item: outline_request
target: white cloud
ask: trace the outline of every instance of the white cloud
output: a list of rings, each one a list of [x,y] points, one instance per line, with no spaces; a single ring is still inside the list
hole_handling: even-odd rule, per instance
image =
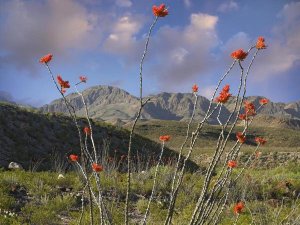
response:
[[[217,11],[225,13],[225,12],[234,11],[232,10],[237,10],[239,8],[237,2],[236,2],[232,0],[225,2],[220,5],[217,9]]]
[[[294,2],[285,5],[279,15],[280,15],[282,22],[274,27],[274,36],[266,40],[268,47],[262,55],[254,70],[256,80],[259,81],[266,79],[272,78],[275,76],[285,75],[283,74],[291,69],[292,69],[295,63],[300,60],[300,32],[299,28],[300,18],[300,2]]]
[[[246,50],[251,46],[251,42],[250,38],[246,33],[242,32],[238,32],[238,33],[231,37],[225,44],[222,48],[225,51],[231,52],[237,49],[244,48],[242,49]]]
[[[70,48],[79,49],[90,47],[96,43],[92,34],[95,28],[97,18],[94,14],[90,13],[82,6],[74,1],[68,0],[61,1],[59,0],[49,0],[45,2],[13,0],[1,5],[0,13],[5,16],[0,26],[0,32],[5,35],[0,35],[0,48],[6,53],[3,57],[2,61],[7,61],[17,67],[34,73],[39,57],[49,52],[56,54]]]
[[[132,2],[129,0],[116,0],[116,4],[120,7],[131,7],[132,6]]]
[[[103,48],[104,46],[105,51],[116,54],[130,56],[130,53],[131,54],[136,51],[136,49],[139,44],[136,38],[136,35],[140,30],[142,26],[142,19],[139,18],[134,16],[128,15],[120,18],[119,18],[117,22],[112,25],[112,28],[110,33],[103,43]]]
[[[173,61],[177,64],[179,64],[183,62],[184,62],[184,60],[188,54],[189,52],[185,49],[181,47],[174,49],[171,53],[171,57],[172,61]]]
[[[184,85],[186,83],[196,80],[196,76],[212,69],[211,66],[215,59],[211,52],[212,48],[216,47],[219,43],[215,28],[219,17],[201,13],[196,14],[192,14],[190,18],[190,24],[182,28],[174,28],[166,26],[160,28],[157,34],[152,41],[151,56],[152,57],[157,59],[157,63],[151,69],[151,76],[152,76],[159,80],[159,85],[165,89],[171,90],[178,88],[178,84]]]

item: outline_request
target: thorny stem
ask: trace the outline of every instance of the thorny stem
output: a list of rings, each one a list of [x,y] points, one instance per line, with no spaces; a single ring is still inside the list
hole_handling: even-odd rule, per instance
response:
[[[232,132],[232,131],[236,124],[238,117],[238,113],[236,117],[236,118],[224,142],[224,138],[223,141],[222,139],[223,145],[220,150],[218,146],[217,148],[215,154],[211,163],[208,170],[205,181],[204,186],[202,190],[202,194],[200,196],[198,200],[198,202],[193,214],[190,224],[194,224],[195,218],[197,223],[199,218],[202,213],[205,193],[207,192],[209,183],[210,183],[212,175],[212,173],[225,149],[229,136]],[[240,112],[241,107],[244,97],[245,99],[246,87],[246,82],[250,69],[257,54],[258,50],[257,50],[254,55],[250,63],[244,78],[244,90],[242,98],[240,103],[239,106],[238,112]],[[226,123],[225,128],[226,128],[230,120],[236,109],[239,98],[239,94],[241,89],[241,85],[240,85],[236,102],[234,111],[233,112],[228,119]],[[242,66],[240,60],[239,62],[238,60],[241,71],[241,83],[243,76],[244,72],[244,68]],[[252,46],[248,51],[249,53],[249,51],[254,48]],[[222,130],[221,134],[223,132],[223,128]]]
[[[81,153],[82,157],[81,160],[84,167],[85,167],[84,160],[84,150],[82,138],[81,131],[77,121],[76,114],[74,107],[70,104],[60,89],[49,66],[46,62],[45,64],[46,68],[47,68],[49,73],[50,73],[52,79],[57,89],[62,96],[67,107],[67,109],[71,117],[72,117],[77,129],[80,143]],[[71,107],[72,111],[70,109]]]
[[[241,100],[241,104],[240,104],[238,112],[240,112],[241,105],[245,97],[246,89],[246,83],[247,77],[248,75],[254,60],[258,52],[258,49],[254,54],[250,63],[247,70],[244,80],[244,92]],[[215,161],[219,161],[219,159],[224,150],[227,143],[228,138],[232,131],[236,123],[238,118],[238,113],[235,120],[235,121],[229,132],[225,141],[224,142],[224,146],[223,144],[222,149],[217,160]],[[240,67],[243,72],[243,68],[239,61],[239,63]],[[241,146],[241,144],[236,152],[236,156],[238,152]],[[201,211],[199,211],[198,218],[201,213]],[[250,48],[248,52],[253,48],[254,47]],[[245,133],[246,128],[243,133]],[[226,163],[225,161],[224,165]],[[238,99],[237,100],[238,102]]]
[[[70,102],[68,102],[64,95],[59,88],[59,87],[50,68],[46,62],[45,64],[57,89],[60,93],[62,96],[64,100],[70,115],[71,115],[78,131],[81,149],[81,153],[82,159],[81,157],[83,168],[78,164],[80,167],[87,180],[89,190],[90,204],[90,210],[92,210],[92,195],[94,199],[96,203],[97,202],[96,198],[92,190],[90,185],[89,180],[85,174],[86,173],[85,162],[85,156],[84,152],[86,151],[87,156],[91,159],[91,157],[88,151],[87,146],[87,144],[84,148],[83,144],[80,127],[79,126],[77,120],[75,108],[72,106]],[[83,96],[81,95],[86,111],[86,116],[92,133],[92,129],[88,113],[87,107],[84,100]],[[103,214],[101,208],[103,204],[102,200],[102,196],[99,196],[100,203],[99,207],[101,218],[101,225],[102,223]],[[95,152],[96,150],[93,139],[92,138],[93,147]],[[93,225],[93,214],[91,214],[91,221]],[[78,93],[79,93],[77,89],[76,87],[77,94]],[[95,160],[97,160],[97,158],[95,155]],[[99,195],[101,195],[101,193],[99,190]],[[71,107],[72,111],[70,109]]]
[[[224,126],[222,126],[222,130],[219,136],[219,137],[214,155],[210,164],[209,165],[205,178],[204,185],[202,189],[202,191],[195,208],[192,217],[190,221],[190,224],[196,224],[203,209],[204,199],[206,194],[208,190],[208,188],[212,178],[212,174],[218,161],[220,154],[217,153],[219,153],[221,144],[224,139],[224,132],[232,116],[235,112],[237,105],[238,101],[238,97],[233,111],[230,115]],[[244,76],[243,70],[242,68],[241,73],[240,83],[238,91],[238,96],[239,96],[242,85],[243,76]]]
[[[172,180],[172,184],[171,193],[173,193],[175,186],[175,182],[178,172],[181,159],[183,149],[187,141],[189,136],[190,126],[193,120],[195,113],[197,103],[198,95],[195,93],[194,92],[195,98],[194,104],[193,108],[192,115],[189,122],[187,126],[186,136],[184,141],[182,145],[181,146],[179,153],[178,159],[176,165],[175,171]]]
[[[147,216],[148,216],[150,208],[150,205],[152,201],[155,191],[157,179],[158,172],[159,168],[162,158],[164,150],[164,146],[165,142],[163,140],[162,145],[162,147],[158,162],[156,166],[156,170],[155,171],[153,184],[151,194],[148,202],[146,211],[144,217],[142,224],[145,225],[146,225]]]
[[[85,100],[82,93],[78,91],[77,87],[77,83],[75,86],[76,91],[81,98],[85,108],[86,119],[87,119],[90,130],[90,138],[92,143],[94,154],[96,164],[97,162],[98,164],[98,159],[95,145],[93,135],[93,131],[89,115],[88,108],[86,104]]]
[[[239,142],[237,140],[235,144],[231,149],[231,150],[227,156],[224,162],[224,164],[218,179],[219,180],[223,173],[225,168],[226,168],[226,164],[228,160],[232,157],[232,153],[236,152],[234,151],[236,147]],[[252,64],[258,51],[256,51],[248,68],[246,74],[245,78],[244,83],[246,86],[246,82],[247,74],[248,76]],[[245,126],[245,127],[242,133],[245,134],[246,131],[252,122],[254,118],[252,117],[250,121],[251,122],[246,121]],[[232,125],[232,127],[229,133],[228,134],[226,139],[224,143],[225,143],[223,147],[222,146],[223,150],[226,146],[227,141],[234,127]],[[244,88],[244,92],[243,96],[241,100],[241,104],[242,103],[245,95],[245,87]],[[238,118],[238,113],[235,120],[235,124]],[[236,151],[238,152],[241,146],[241,144]],[[262,105],[256,110],[258,111],[262,106]],[[240,109],[237,111],[240,112]],[[250,47],[250,50],[248,52],[252,49]]]
[[[81,225],[84,211],[84,196],[85,190],[87,186],[87,183],[86,185],[83,189],[82,191],[81,204],[82,202],[81,209],[81,214],[79,220],[78,225]]]
[[[205,115],[201,122],[198,123],[196,130],[192,133],[191,142],[188,153],[184,160],[183,164],[178,180],[177,185],[173,192],[171,194],[171,198],[168,210],[168,212],[164,225],[169,225],[171,222],[174,210],[173,210],[177,196],[178,190],[182,182],[183,175],[185,168],[187,160],[189,159],[192,153],[195,143],[200,132],[204,124],[210,117],[217,108],[219,104],[215,107],[211,113],[210,112],[214,99],[219,88],[222,82],[230,72],[236,63],[235,59],[229,68],[221,78],[218,83],[213,94],[209,104],[209,106]]]
[[[145,104],[151,99],[147,99],[144,103],[143,100],[143,81],[143,66],[144,60],[148,50],[148,46],[153,28],[155,25],[158,19],[156,16],[150,28],[147,37],[144,51],[141,59],[140,66],[140,106],[138,112],[131,129],[130,133],[128,149],[127,162],[127,188],[126,192],[125,209],[125,225],[129,224],[128,212],[129,214],[129,195],[131,187],[131,157],[132,139],[136,124],[141,115],[142,108],[146,105]]]

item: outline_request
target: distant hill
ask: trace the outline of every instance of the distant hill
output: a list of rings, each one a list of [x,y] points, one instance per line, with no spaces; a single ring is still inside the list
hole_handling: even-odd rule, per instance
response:
[[[83,91],[83,95],[87,103],[91,118],[100,121],[107,121],[116,124],[120,124],[129,122],[133,120],[139,106],[139,102],[138,98],[119,88],[101,85],[89,88]],[[168,93],[164,92],[159,94],[148,96],[151,100],[144,107],[141,118],[148,120],[156,119],[157,120],[165,120],[186,121],[191,117],[194,101],[194,96],[190,93]],[[290,126],[294,128],[300,127],[300,101],[286,104],[271,102],[260,110],[259,115],[270,116],[273,125],[284,126]],[[44,113],[49,112],[61,112],[67,114],[67,110],[62,99],[58,99],[40,108],[40,111]],[[198,97],[195,120],[202,119],[209,105],[209,100],[202,96]],[[66,97],[76,109],[78,115],[84,116],[84,107],[80,97],[73,93]],[[221,120],[225,121],[234,107],[234,96],[225,106],[222,110],[221,116]],[[261,96],[252,96],[246,98],[258,107]],[[211,124],[217,124],[216,115],[215,113],[208,122]]]
[[[14,101],[12,96],[8,93],[4,91],[0,91],[0,102],[6,102],[14,104],[16,104],[16,102]]]
[[[15,100],[11,94],[7,92],[3,91],[0,91],[0,104],[1,102],[4,103],[8,103],[14,105],[16,105],[20,107],[31,109],[35,109],[35,107],[31,106],[32,105],[22,103],[19,101]]]
[[[7,166],[10,161],[20,162],[27,169],[31,164],[43,158],[42,169],[51,169],[54,159],[53,157],[57,154],[61,156],[60,160],[64,160],[70,153],[79,153],[79,140],[76,128],[71,118],[60,113],[49,113],[43,114],[33,109],[21,108],[16,105],[5,103],[0,103],[0,166]],[[127,154],[129,135],[128,130],[120,128],[101,122],[93,122],[94,137],[96,146],[103,156],[105,155],[115,157],[119,160],[121,155]],[[157,136],[157,143],[139,135],[135,135],[133,141],[133,154],[141,160],[142,159],[149,161],[150,157],[155,161],[161,149]],[[167,148],[164,157],[172,157],[177,155],[177,153]],[[80,126],[83,127],[88,123],[82,117],[79,121]],[[194,169],[198,166],[189,160],[189,168]]]

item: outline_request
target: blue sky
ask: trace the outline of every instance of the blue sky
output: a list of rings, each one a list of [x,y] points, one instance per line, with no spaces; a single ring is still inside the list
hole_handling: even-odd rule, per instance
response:
[[[152,5],[166,4],[169,10],[169,16],[159,19],[154,29],[144,67],[144,95],[166,92],[190,92],[193,83],[199,84],[199,94],[209,97],[217,81],[231,63],[230,52],[240,48],[247,49],[254,44],[258,36],[265,36],[268,48],[260,53],[249,78],[247,95],[258,95],[267,97],[276,102],[300,101],[299,85],[300,81],[300,2],[284,0],[201,0],[168,0],[164,1],[136,0],[0,0],[0,92],[9,94],[16,101],[36,106],[40,106],[60,97],[54,87],[46,70],[38,61],[41,56],[51,52],[54,56],[50,65],[55,74],[61,74],[63,78],[73,84],[77,82],[80,75],[88,76],[88,84],[82,85],[82,89],[97,85],[111,85],[119,87],[137,96],[139,92],[139,62],[144,48],[145,36],[154,18],[152,14]],[[227,82],[231,85],[233,93],[237,90],[238,72],[237,68],[231,74]],[[68,93],[75,91],[71,89]]]

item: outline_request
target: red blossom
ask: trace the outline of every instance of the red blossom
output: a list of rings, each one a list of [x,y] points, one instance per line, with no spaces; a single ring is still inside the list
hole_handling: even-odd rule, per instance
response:
[[[259,100],[259,103],[262,105],[264,105],[268,103],[269,101],[269,99],[265,98],[263,98]]]
[[[244,208],[245,207],[243,202],[239,202],[234,206],[233,210],[236,214],[240,214]]]
[[[85,76],[80,76],[79,78],[81,82],[82,82],[86,83],[87,79],[87,77]]]
[[[60,75],[57,75],[57,82],[58,82],[62,89],[69,88],[70,88],[69,81],[64,81]]]
[[[240,49],[238,50],[237,50],[231,53],[231,57],[234,59],[243,61],[247,56],[249,54],[246,52],[242,50],[244,49]]]
[[[99,172],[103,171],[103,166],[99,164],[95,163],[92,164],[92,168],[95,172]]]
[[[166,142],[170,140],[171,138],[171,136],[169,135],[164,135],[159,137],[160,141]]]
[[[255,140],[256,143],[259,144],[264,145],[267,141],[264,139],[260,137],[256,137]]]
[[[222,91],[225,92],[229,92],[230,90],[230,85],[226,84],[223,88]]]
[[[246,114],[240,114],[239,117],[240,120],[249,120],[249,119]]]
[[[237,162],[233,160],[229,160],[227,164],[229,168],[233,168],[237,167]]]
[[[266,49],[267,45],[265,45],[265,39],[262,37],[258,37],[258,39],[256,43],[256,48],[259,49]]]
[[[164,17],[168,15],[168,10],[169,9],[165,8],[165,4],[161,4],[160,6],[153,5],[152,10],[154,15],[158,17]]]
[[[233,95],[229,93],[230,89],[230,87],[228,84],[224,86],[222,90],[219,94],[219,96],[214,100],[217,102],[221,103],[225,103],[229,100],[228,99]]]
[[[253,103],[248,101],[244,101],[245,113],[247,116],[254,116],[256,115],[256,111],[255,107]]]
[[[79,158],[77,155],[73,154],[72,153],[69,157],[70,160],[74,162],[78,161],[78,157]]]
[[[241,143],[244,143],[246,141],[246,137],[244,136],[242,132],[237,132],[236,135],[237,140]]]
[[[198,85],[194,84],[192,87],[192,91],[195,93],[198,92]]]
[[[46,64],[52,60],[53,55],[52,54],[48,54],[40,58],[39,62],[42,63],[46,63]]]
[[[90,135],[91,133],[91,132],[90,128],[86,126],[87,127],[84,127],[83,131],[86,135]]]

